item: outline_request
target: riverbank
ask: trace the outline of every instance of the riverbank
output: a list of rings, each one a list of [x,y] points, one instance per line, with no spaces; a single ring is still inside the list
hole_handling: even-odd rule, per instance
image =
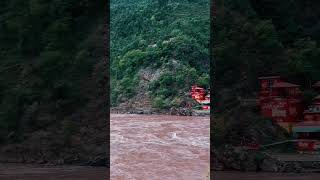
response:
[[[167,115],[186,116],[210,116],[210,110],[196,110],[188,108],[175,108],[159,110],[160,109],[126,109],[114,107],[110,109],[111,114],[138,114],[143,115],[141,114],[148,115]]]
[[[267,173],[263,172],[261,173],[251,172],[247,172],[227,171],[215,171],[211,173],[211,179],[216,180],[258,180],[256,179],[263,180],[312,180],[319,179],[320,177],[320,173],[271,173]]]
[[[107,167],[102,167],[80,166],[48,166],[42,165],[20,164],[8,163],[6,164],[0,164],[0,179],[3,180],[45,180],[43,179],[50,180],[100,180],[107,179],[108,175]]]

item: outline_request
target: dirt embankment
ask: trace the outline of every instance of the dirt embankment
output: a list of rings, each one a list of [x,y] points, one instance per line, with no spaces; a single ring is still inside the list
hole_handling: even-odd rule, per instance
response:
[[[152,104],[152,99],[148,93],[147,91],[140,91],[137,95],[127,101],[120,104],[116,107],[111,107],[110,111],[111,111],[112,114],[145,114],[149,115],[154,114],[158,115],[160,114],[165,115],[169,115],[190,116],[209,116],[211,111],[207,111],[195,110],[189,107],[185,107],[187,103],[191,105],[191,106],[195,106],[197,104],[192,99],[188,97],[184,98],[184,106],[178,107],[173,107],[165,109],[163,109],[155,108]]]

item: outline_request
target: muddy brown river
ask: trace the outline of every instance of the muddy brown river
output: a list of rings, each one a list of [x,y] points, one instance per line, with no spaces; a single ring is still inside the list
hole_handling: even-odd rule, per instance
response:
[[[121,115],[111,114],[111,179],[116,180],[201,180],[205,179],[209,169],[209,117],[190,117],[176,116],[154,115]]]
[[[209,117],[185,117],[181,116],[143,115],[117,115],[113,114],[111,117],[111,180],[205,180],[209,166],[209,150],[210,146],[209,139],[209,129],[210,122]],[[211,178],[214,180],[312,180],[320,178],[320,174],[302,174],[288,173],[284,174],[276,173],[232,172],[213,172]]]
[[[209,117],[192,117],[151,115],[119,115],[111,114],[111,180],[205,180],[209,167]],[[0,180],[101,180],[108,179],[109,175],[106,167],[64,166],[50,166],[11,164],[0,164]],[[320,174],[290,174],[238,172],[212,172],[212,180],[309,180],[320,179]]]

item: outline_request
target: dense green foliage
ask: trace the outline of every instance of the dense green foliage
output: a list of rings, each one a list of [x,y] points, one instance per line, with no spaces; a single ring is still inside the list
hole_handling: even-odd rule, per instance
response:
[[[306,96],[306,101],[310,101],[310,97],[315,93],[310,90],[310,84],[320,80],[320,55],[319,20],[320,16],[319,1],[313,0],[293,0],[289,1],[267,0],[216,0],[216,17],[214,27],[214,45],[213,52],[216,63],[215,75],[216,74],[215,90],[217,94],[218,103],[216,109],[218,119],[227,122],[228,126],[217,126],[216,132],[224,132],[225,136],[218,133],[216,137],[220,140],[241,137],[241,136],[254,137],[265,140],[269,136],[271,127],[260,126],[252,127],[265,119],[259,116],[259,112],[252,110],[242,110],[244,114],[237,114],[240,105],[238,97],[251,98],[255,98],[259,85],[258,76],[279,75],[291,82],[300,84]],[[236,123],[236,121],[241,121],[239,116],[247,117],[244,123]],[[277,137],[277,132],[272,134]],[[216,124],[222,124],[219,120]],[[230,143],[235,141],[224,141]]]
[[[140,72],[150,68],[154,75],[158,71],[160,76],[149,82],[147,91],[151,92],[154,106],[160,108],[165,108],[177,103],[177,98],[183,98],[185,92],[187,92],[192,84],[209,85],[209,57],[208,53],[210,24],[209,19],[209,0],[188,1],[186,0],[164,1],[155,1],[141,0],[137,1],[123,0],[113,0],[111,4],[111,93],[112,105],[116,106],[118,103],[126,101],[138,93],[138,87],[141,82]]]
[[[88,102],[88,89],[97,87],[90,87],[90,79],[96,64],[102,61],[102,56],[104,53],[102,33],[98,28],[103,28],[104,19],[103,14],[105,2],[98,0],[71,0],[67,1],[59,0],[2,0],[0,3],[0,141],[6,139],[8,134],[12,137],[20,137],[19,134],[26,132],[31,132],[38,129],[43,129],[52,124],[58,125],[63,121],[65,117],[70,115],[77,111]],[[87,89],[83,89],[85,84]]]
[[[305,85],[309,80],[314,82],[320,79],[320,61],[317,60],[320,54],[319,43],[319,35],[320,27],[318,22],[320,14],[318,6],[319,2],[311,0],[304,1],[304,0],[283,1],[269,0],[262,1],[254,0],[237,0],[239,1],[217,0],[217,16],[214,28],[214,35],[215,39],[214,46],[214,53],[217,64],[217,78],[218,82],[228,83],[230,85],[240,82],[248,83],[243,93],[247,92],[251,93],[256,89],[257,77],[265,75],[276,74],[280,75],[300,84]],[[225,76],[218,76],[220,74],[225,74]],[[248,87],[252,91],[246,91]]]

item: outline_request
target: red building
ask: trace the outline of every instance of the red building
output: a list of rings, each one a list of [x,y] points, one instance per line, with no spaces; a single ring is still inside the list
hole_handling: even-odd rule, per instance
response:
[[[307,108],[303,106],[302,101],[302,94],[299,88],[301,86],[283,81],[280,76],[271,76],[269,77],[263,77],[259,78],[260,82],[259,103],[262,115],[269,117],[275,122],[286,129],[291,133],[294,133],[298,139],[297,144],[298,149],[304,151],[308,150],[309,151],[319,150],[320,148],[320,95],[314,98],[313,103]],[[316,90],[320,92],[320,81],[311,86]]]
[[[260,82],[259,103],[262,115],[272,118],[272,120],[288,130],[291,131],[292,126],[297,122],[301,121],[303,113],[303,109],[301,99],[301,92],[299,89],[299,85],[294,84],[283,81],[280,76],[271,76],[267,77],[263,77],[259,78]]]
[[[300,150],[309,151],[320,150],[320,99],[320,95],[316,97],[315,96],[313,103],[309,106],[307,110],[304,111],[304,115],[303,122],[297,123],[293,128],[293,132],[297,137],[300,141],[298,143],[298,147]]]

